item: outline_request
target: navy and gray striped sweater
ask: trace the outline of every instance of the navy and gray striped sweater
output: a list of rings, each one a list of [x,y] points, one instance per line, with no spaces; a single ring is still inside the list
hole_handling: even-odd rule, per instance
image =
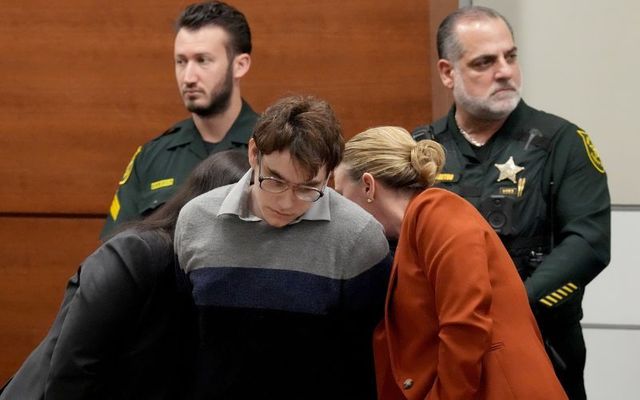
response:
[[[199,312],[199,329],[200,337],[196,391],[198,399],[375,399],[375,386],[371,340],[373,328],[381,320],[391,261],[382,228],[373,217],[353,203],[328,188],[322,201],[329,205],[330,220],[306,220],[281,228],[274,228],[262,221],[247,222],[232,214],[217,215],[220,205],[232,187],[223,187],[200,196],[183,207],[176,229],[176,251],[181,267],[188,274],[194,300]]]

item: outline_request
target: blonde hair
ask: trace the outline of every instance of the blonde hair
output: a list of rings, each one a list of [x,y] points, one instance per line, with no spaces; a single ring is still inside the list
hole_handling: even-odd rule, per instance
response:
[[[399,189],[423,189],[431,186],[435,183],[436,175],[441,171],[445,161],[445,153],[441,145],[431,140],[415,141],[407,130],[400,127],[384,126],[369,129],[356,135],[346,143],[343,161],[352,179],[358,181],[366,171],[389,187]]]

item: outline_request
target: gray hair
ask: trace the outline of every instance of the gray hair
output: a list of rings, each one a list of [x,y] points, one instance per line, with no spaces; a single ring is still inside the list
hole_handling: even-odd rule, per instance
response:
[[[464,50],[456,35],[455,30],[458,23],[463,19],[472,20],[488,19],[489,18],[497,19],[498,18],[503,20],[509,29],[513,38],[513,30],[510,24],[503,15],[492,9],[487,7],[477,6],[469,6],[460,8],[447,16],[440,24],[437,33],[437,49],[439,58],[448,60],[454,62],[461,58]]]

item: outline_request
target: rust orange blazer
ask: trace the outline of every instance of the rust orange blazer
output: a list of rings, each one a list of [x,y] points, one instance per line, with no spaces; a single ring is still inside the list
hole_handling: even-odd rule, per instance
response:
[[[378,327],[374,341],[379,398],[384,400],[407,399],[492,399],[547,400],[567,398],[546,355],[536,323],[530,310],[525,289],[507,252],[499,238],[474,207],[460,197],[445,190],[432,188],[421,193],[411,201],[405,213],[394,261],[386,304],[385,319]]]

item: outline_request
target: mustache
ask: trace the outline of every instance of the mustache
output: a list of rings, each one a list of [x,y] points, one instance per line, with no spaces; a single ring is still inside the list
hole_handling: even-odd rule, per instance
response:
[[[188,93],[205,93],[205,91],[197,87],[193,86],[183,86],[181,90],[181,91],[183,94]]]
[[[502,90],[508,90],[519,91],[519,89],[516,85],[509,83],[501,83],[494,87],[494,88],[492,92],[495,93]]]

